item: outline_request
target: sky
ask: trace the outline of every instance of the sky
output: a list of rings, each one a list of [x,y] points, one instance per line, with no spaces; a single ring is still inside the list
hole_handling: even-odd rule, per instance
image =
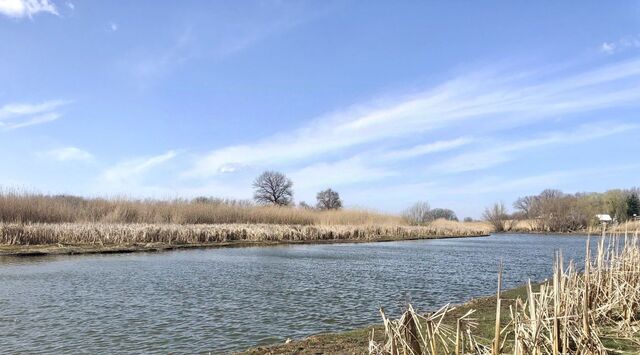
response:
[[[294,181],[295,201],[314,202],[317,191],[330,187],[339,192],[346,206],[398,212],[417,201],[428,201],[432,207],[452,208],[460,217],[480,217],[485,206],[500,200],[509,205],[519,196],[536,194],[548,187],[570,192],[601,191],[640,185],[640,1],[523,2],[512,1],[372,2],[350,1],[178,1],[0,0],[0,187],[53,194],[142,198],[166,198],[206,196],[251,199],[253,179],[264,170],[282,171]]]

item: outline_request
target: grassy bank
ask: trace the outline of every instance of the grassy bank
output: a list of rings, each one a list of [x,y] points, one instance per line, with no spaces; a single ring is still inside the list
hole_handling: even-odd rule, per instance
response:
[[[283,344],[251,348],[238,354],[251,355],[318,354],[368,354],[370,340],[380,343],[385,340],[384,327],[383,323],[371,326],[360,328],[345,332],[321,334]],[[443,325],[455,328],[457,319],[472,311],[477,324],[474,334],[479,338],[489,341],[493,338],[496,315],[496,296],[491,296],[474,299],[457,307],[446,315],[443,321]],[[601,340],[613,353],[624,354],[637,354],[640,348],[638,344],[639,338],[621,338],[613,333],[602,334]],[[527,285],[503,292],[501,296],[501,324],[506,324],[511,320],[509,313],[519,299],[524,299],[527,295]],[[539,285],[535,285],[533,291],[539,291]]]
[[[217,224],[213,225],[201,224],[184,225],[174,224],[120,224],[98,223],[71,223],[53,224],[49,223],[27,224],[0,224],[0,254],[27,254],[120,252],[169,249],[195,247],[246,245],[260,245],[284,243],[363,242],[486,235],[489,230],[484,230],[475,225],[446,221],[436,221],[427,226],[387,225],[286,225],[264,224]]]
[[[380,342],[384,341],[384,324],[378,324],[373,326],[360,328],[344,332],[322,334],[284,344],[251,348],[240,354],[253,355],[298,354],[368,354],[372,330],[374,335],[374,341]],[[487,338],[491,338],[496,314],[495,310],[496,296],[475,299],[456,307],[444,320],[445,324],[455,326],[457,319],[471,310],[476,310],[474,315],[478,321],[478,331]],[[501,307],[505,310],[500,317],[507,321],[509,307],[513,304],[515,299],[526,296],[526,285],[518,288],[504,292],[503,296],[505,300]]]

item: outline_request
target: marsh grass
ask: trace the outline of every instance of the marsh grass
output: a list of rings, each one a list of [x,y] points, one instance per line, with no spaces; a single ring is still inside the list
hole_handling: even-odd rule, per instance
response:
[[[632,236],[628,234],[600,238],[596,254],[591,256],[589,241],[587,243],[584,270],[579,273],[577,264],[570,261],[566,267],[561,254],[556,254],[553,278],[538,287],[529,284],[524,295],[508,301],[508,309],[503,306],[499,280],[495,307],[496,321],[492,330],[478,329],[479,322],[474,317],[475,309],[470,309],[452,321],[448,317],[456,312],[454,307],[446,306],[436,312],[424,315],[419,313],[410,306],[400,319],[392,320],[381,311],[384,324],[384,336],[382,340],[373,333],[369,346],[369,354],[515,354],[606,354],[612,351],[611,347],[638,350],[640,346],[640,239],[637,232]],[[489,323],[485,320],[482,325],[485,329]]]
[[[171,245],[223,243],[234,242],[273,242],[322,241],[365,241],[414,239],[434,237],[476,236],[484,233],[472,228],[454,228],[448,224],[435,223],[429,226],[356,225],[285,225],[263,224],[193,224],[189,225],[167,224],[113,224],[105,223],[15,224],[0,224],[0,244],[11,245],[49,245],[53,244],[70,245],[122,245],[156,243]]]
[[[0,245],[125,245],[150,243],[173,244],[206,244],[232,242],[276,242],[301,241],[411,239],[439,236],[472,236],[489,234],[490,230],[477,224],[438,220],[424,226],[408,226],[401,217],[364,210],[348,210],[321,211],[289,207],[260,206],[244,201],[214,199],[174,200],[89,199],[72,196],[55,196],[7,191],[0,193]]]
[[[120,198],[105,199],[101,198],[85,198],[67,195],[48,195],[11,190],[0,190],[0,222],[9,223],[107,223],[184,224],[225,224],[238,223],[261,224],[306,225],[400,225],[406,224],[400,217],[367,210],[353,209],[334,211],[320,211],[290,207],[260,206],[247,201],[216,199],[212,198],[160,200],[147,199],[143,200]]]

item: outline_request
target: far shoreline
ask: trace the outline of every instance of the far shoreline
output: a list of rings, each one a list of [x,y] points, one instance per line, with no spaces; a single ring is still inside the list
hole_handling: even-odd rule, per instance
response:
[[[376,243],[441,239],[477,238],[490,236],[492,234],[479,234],[475,235],[429,235],[422,237],[410,237],[406,238],[386,237],[366,240],[362,239],[339,239],[317,240],[244,241],[234,241],[211,243],[178,244],[152,243],[121,244],[109,245],[90,244],[66,245],[45,244],[41,245],[10,245],[4,244],[0,245],[0,256],[29,257],[65,255],[117,254],[138,253],[151,253],[184,250],[253,247],[269,247],[295,245],[353,244]]]

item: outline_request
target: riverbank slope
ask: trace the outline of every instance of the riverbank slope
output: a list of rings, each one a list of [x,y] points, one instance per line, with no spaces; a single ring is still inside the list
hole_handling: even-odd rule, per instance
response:
[[[373,330],[373,339],[379,343],[384,342],[384,324],[377,324],[368,327],[364,327],[345,332],[321,334],[283,344],[279,344],[268,346],[255,347],[239,353],[245,355],[315,354],[369,354],[369,343]],[[474,332],[478,338],[493,339],[496,314],[496,296],[492,296],[474,299],[459,306],[445,316],[443,322],[455,329],[456,320],[472,310],[476,310],[472,317],[478,322]],[[639,339],[624,339],[611,335],[602,335],[601,339],[604,345],[618,354],[637,354],[640,349]],[[501,296],[501,324],[507,324],[510,320],[509,310],[514,306],[516,298],[525,298],[527,293],[527,285],[503,292]],[[535,285],[533,290],[538,291],[539,285]]]

